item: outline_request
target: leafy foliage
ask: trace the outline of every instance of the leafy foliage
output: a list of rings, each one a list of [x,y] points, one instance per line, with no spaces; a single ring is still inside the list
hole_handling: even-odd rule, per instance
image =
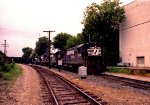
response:
[[[84,35],[82,33],[78,33],[77,36],[73,36],[68,39],[67,41],[66,48],[68,48],[76,46],[86,42],[84,39]]]
[[[66,48],[68,48],[76,46],[78,43],[78,41],[76,37],[74,36],[70,37],[67,41]]]
[[[4,57],[6,57],[6,56],[1,50],[0,53],[0,80],[1,78],[7,80],[7,79],[11,80],[16,78],[16,77],[20,75],[18,74],[22,74],[21,73],[20,69],[18,72],[18,68],[17,70],[15,62],[10,63],[6,62],[4,62]],[[25,50],[24,48],[23,52]]]
[[[54,48],[57,48],[61,50],[65,48],[67,43],[67,40],[71,37],[73,37],[71,35],[67,33],[62,33],[62,32],[58,34],[53,38],[54,41],[53,42]]]
[[[0,63],[4,62],[4,57],[6,56],[1,50],[0,52]]]
[[[83,34],[82,33],[78,33],[76,37],[78,42],[77,44],[79,45],[86,42]]]
[[[47,39],[44,35],[44,37],[40,37],[38,41],[37,43],[36,41],[35,54],[37,54],[39,56],[40,56],[44,54],[48,51],[48,37]]]
[[[2,77],[4,73],[6,73],[10,71],[12,69],[14,69],[15,63],[14,62],[9,64],[7,63],[1,63],[0,66],[0,77]]]
[[[130,70],[122,68],[114,67],[107,67],[107,71],[110,72],[119,73],[126,74],[130,74]]]
[[[15,63],[12,63],[8,64],[4,64],[4,66],[0,68],[0,78],[4,79],[5,80],[15,80],[21,73],[22,75],[22,69],[21,71],[22,68],[18,65],[15,64]]]
[[[84,18],[82,22],[82,23],[84,26],[83,32],[82,33],[87,41],[85,42],[91,41],[100,42],[102,47],[104,51],[106,62],[107,60],[110,65],[112,64],[116,64],[114,63],[118,62],[119,56],[119,23],[121,23],[125,18],[124,12],[125,13],[123,6],[122,8],[119,0],[103,0],[103,3],[99,5],[95,3],[93,3],[89,6],[86,9],[84,13]]]
[[[32,48],[26,47],[22,49],[23,54],[24,53],[22,57],[25,58],[29,58],[32,53]]]

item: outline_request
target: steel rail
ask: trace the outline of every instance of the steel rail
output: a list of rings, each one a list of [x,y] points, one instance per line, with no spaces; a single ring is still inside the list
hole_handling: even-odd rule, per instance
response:
[[[54,99],[55,105],[59,105],[56,97],[52,89],[47,80],[44,76],[39,69],[35,69],[37,70],[38,70],[38,71],[42,77],[48,87],[49,92],[51,93]]]
[[[86,94],[90,92],[85,92],[77,87],[75,84],[65,78],[58,74],[54,72],[47,69],[48,70],[48,72],[49,72],[56,76],[68,84],[72,87],[80,94],[84,97],[88,99],[90,99],[88,100],[94,104],[92,105],[100,105],[107,104],[107,102],[101,102],[101,103],[97,101],[100,101],[100,99],[97,99],[97,100],[93,98],[89,95],[88,94]],[[56,105],[60,105],[59,104],[55,95],[54,94],[54,93],[51,87],[46,79],[43,75],[40,70],[38,70],[43,77],[46,82],[46,83],[50,89],[50,91],[52,94],[53,97],[54,95],[54,99],[56,103]],[[35,66],[42,69],[46,69],[47,68],[44,68],[40,66]]]
[[[101,75],[105,77],[103,78],[108,78],[108,79],[120,81],[125,83],[135,85],[136,87],[150,90],[150,82],[146,81],[139,80],[127,78],[123,77],[115,76],[107,74],[103,74]],[[139,86],[141,87],[138,87]]]
[[[56,76],[60,78],[71,86],[75,88],[76,90],[84,96],[88,98],[96,105],[103,105],[97,101],[86,93],[73,84],[72,82],[57,74],[53,72]],[[50,72],[52,72],[51,70]]]

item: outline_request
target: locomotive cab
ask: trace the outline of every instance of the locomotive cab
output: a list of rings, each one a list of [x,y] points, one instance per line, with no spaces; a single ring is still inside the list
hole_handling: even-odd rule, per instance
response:
[[[85,44],[82,48],[82,56],[84,60],[84,66],[88,67],[87,68],[87,73],[90,74],[98,74],[104,72],[105,72],[106,68],[105,62],[104,62],[102,50],[99,44],[95,42],[93,42]]]

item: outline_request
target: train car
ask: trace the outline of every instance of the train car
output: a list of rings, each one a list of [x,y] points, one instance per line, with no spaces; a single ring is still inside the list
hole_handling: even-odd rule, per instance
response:
[[[87,73],[90,74],[98,74],[106,71],[106,62],[105,64],[103,53],[100,44],[95,42],[90,42],[92,43],[85,43],[71,48],[62,50],[54,53],[51,53],[50,58],[50,65],[53,67],[58,67],[58,61],[61,60],[62,60],[62,65],[61,67],[66,69],[70,71],[76,72],[78,71],[78,67],[82,66],[86,66],[87,68]],[[33,60],[34,62],[34,64],[41,64],[47,66],[49,65],[48,54],[47,54],[38,58],[38,57]],[[60,68],[60,65],[59,66]]]
[[[59,55],[55,58],[60,59],[62,59],[62,66],[65,68],[70,68],[70,70],[77,71],[79,66],[86,66],[87,68],[87,73],[90,74],[98,74],[104,72],[106,69],[105,60],[104,62],[103,54],[101,48],[101,47],[98,43],[94,42],[90,42],[92,43],[87,43],[76,46],[77,47],[70,48],[64,51],[60,51],[59,54],[57,51],[57,55]],[[55,60],[56,62],[59,60]]]
[[[84,44],[78,46],[71,48],[70,48],[66,50],[64,55],[63,58],[63,66],[66,68],[70,67],[74,69],[72,70],[77,70],[78,67],[84,65],[84,63],[81,52],[81,46]]]

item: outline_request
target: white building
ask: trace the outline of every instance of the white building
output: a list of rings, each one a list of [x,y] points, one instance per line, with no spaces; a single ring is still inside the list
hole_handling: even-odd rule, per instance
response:
[[[150,67],[150,0],[136,0],[124,6],[125,10],[126,20],[122,23],[120,25],[120,56],[123,63],[130,63],[131,66],[148,67]]]

